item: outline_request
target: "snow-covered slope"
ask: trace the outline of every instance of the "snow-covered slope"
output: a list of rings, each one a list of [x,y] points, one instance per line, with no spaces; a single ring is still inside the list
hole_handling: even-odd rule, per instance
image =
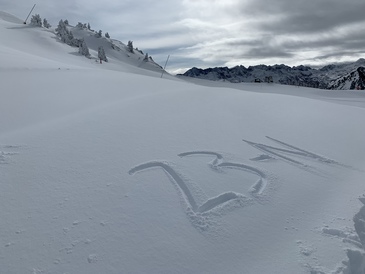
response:
[[[151,57],[148,58],[148,61],[144,61],[145,55],[143,52],[137,49],[134,49],[133,53],[128,51],[127,46],[118,40],[104,37],[98,37],[95,31],[88,30],[87,28],[68,26],[69,30],[73,33],[74,37],[80,39],[84,39],[87,45],[92,52],[92,56],[96,59],[98,59],[97,57],[98,47],[102,46],[104,48],[107,58],[111,60],[109,62],[117,63],[121,62],[136,66],[161,73],[163,69],[159,65],[155,63]]]
[[[22,24],[23,22],[22,20],[13,15],[3,11],[0,11],[0,16],[1,20],[12,23],[18,24]]]
[[[328,89],[347,90],[361,90],[365,89],[365,67],[361,66],[358,66],[358,67],[354,69],[350,72],[349,73],[340,75],[332,80],[329,84]]]
[[[1,64],[0,115],[0,201],[1,205],[0,256],[0,273],[253,273],[362,273],[364,266],[364,207],[359,199],[364,193],[365,146],[364,139],[365,99],[359,95],[351,97],[345,93],[317,93],[318,90],[267,84],[246,84],[240,91],[228,86],[213,86],[200,82],[195,84],[173,78],[161,79],[159,73],[129,65],[98,64],[74,53],[69,47],[58,42],[51,32],[0,20],[0,36],[9,38],[0,41]],[[306,94],[291,97],[287,94]]]
[[[320,69],[315,69],[308,66],[303,66],[291,67],[284,65],[265,66],[265,65],[251,66],[247,68],[243,66],[237,66],[232,68],[222,67],[203,69],[193,68],[185,72],[182,76],[219,81],[227,81],[235,83],[260,81],[261,82],[271,82],[289,85],[301,86],[325,89],[340,90],[360,89],[365,90],[365,78],[361,72],[365,69],[365,59],[360,59],[354,63],[344,64],[328,65]]]
[[[163,69],[150,58],[148,62],[143,61],[144,55],[140,52],[136,50],[132,53],[127,52],[125,45],[121,42],[115,39],[99,38],[95,37],[95,32],[70,26],[68,27],[73,33],[76,38],[84,38],[90,50],[91,58],[87,58],[78,53],[78,47],[72,47],[62,42],[52,29],[48,29],[29,25],[23,25],[21,20],[3,11],[0,16],[3,38],[0,47],[0,69],[8,68],[17,69],[31,68],[44,69],[69,69],[73,68],[96,69],[103,69],[119,71],[131,72],[139,74],[154,76],[161,75]],[[100,64],[97,59],[97,51],[99,46],[103,46],[110,62]]]

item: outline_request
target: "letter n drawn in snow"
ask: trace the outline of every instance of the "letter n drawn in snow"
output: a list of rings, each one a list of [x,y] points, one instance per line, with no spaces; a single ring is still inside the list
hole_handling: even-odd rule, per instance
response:
[[[329,158],[325,157],[303,149],[297,147],[270,137],[266,135],[266,138],[282,146],[283,147],[276,147],[258,143],[253,142],[243,139],[243,141],[255,148],[265,153],[266,154],[250,160],[259,160],[271,158],[277,159],[304,169],[314,171],[312,167],[308,165],[293,158],[293,157],[305,159],[319,162],[325,164],[326,164],[350,168],[352,167],[347,166]]]

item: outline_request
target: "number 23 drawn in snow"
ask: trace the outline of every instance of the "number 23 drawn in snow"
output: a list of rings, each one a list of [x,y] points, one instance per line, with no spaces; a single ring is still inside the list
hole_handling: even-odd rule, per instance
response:
[[[260,198],[263,194],[268,184],[272,182],[273,178],[268,172],[253,166],[241,163],[225,162],[222,154],[210,151],[192,151],[178,154],[178,156],[183,157],[197,155],[209,155],[214,156],[214,160],[208,164],[213,170],[221,170],[226,168],[237,169],[257,175],[259,178],[248,190],[251,197],[249,198],[242,194],[230,191],[222,193],[216,197],[212,197],[200,204],[197,203],[191,191],[181,175],[172,168],[167,162],[161,161],[153,161],[141,164],[131,169],[128,173],[131,175],[144,170],[157,167],[162,168],[177,187],[179,193],[183,198],[190,212],[194,214],[203,214],[229,203],[233,201],[253,201]],[[326,164],[335,165],[349,168],[349,167],[331,159],[319,155],[283,142],[273,138],[266,136],[266,138],[280,145],[282,147],[276,147],[244,140],[244,142],[265,153],[251,160],[253,161],[261,161],[271,159],[280,160],[308,171],[315,174],[322,175],[318,170],[310,166],[292,158],[293,156],[308,159],[306,160],[317,161]]]

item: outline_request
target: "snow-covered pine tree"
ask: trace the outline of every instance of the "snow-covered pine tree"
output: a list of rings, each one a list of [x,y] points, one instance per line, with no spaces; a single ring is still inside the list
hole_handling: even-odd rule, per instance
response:
[[[134,52],[133,47],[133,41],[128,41],[127,47],[129,52],[133,53]]]
[[[57,35],[61,37],[62,39],[62,37],[65,33],[67,29],[66,30],[66,26],[63,20],[61,19],[59,22],[59,23],[55,30]]]
[[[146,53],[144,58],[143,61],[148,62],[149,58],[148,53]]]
[[[64,21],[62,20],[61,19],[56,29],[55,30],[57,35],[60,37],[61,41],[71,46],[75,46],[78,47],[80,43],[80,40],[75,38],[74,37],[71,31],[68,30],[66,25]]]
[[[43,20],[43,26],[48,29],[48,28],[52,27],[51,26],[45,18]]]
[[[80,43],[81,43],[81,39],[76,38],[74,37],[72,32],[70,30],[69,32],[69,41],[68,45],[76,47],[79,47]]]
[[[102,30],[99,30],[95,35],[95,37],[100,38],[102,37]]]
[[[87,29],[90,30],[91,30],[91,27],[89,22],[87,25]]]
[[[90,56],[89,49],[85,41],[84,40],[83,38],[81,41],[80,39],[79,52],[80,54],[85,56],[88,57]]]
[[[73,38],[73,34],[65,27],[63,34],[61,36],[61,41],[69,45],[71,45],[71,41]]]
[[[69,25],[69,23],[67,19],[64,21],[65,25]]]
[[[108,62],[108,60],[105,53],[104,48],[101,46],[99,46],[98,51],[98,58],[102,61]]]
[[[72,31],[68,30],[67,33],[68,31],[68,36],[70,41],[72,41],[74,38]]]
[[[110,38],[110,36],[108,32],[106,32],[105,35],[106,38]]]
[[[42,27],[42,20],[39,14],[34,14],[36,15],[32,15],[31,22],[30,21],[31,25],[39,27]]]

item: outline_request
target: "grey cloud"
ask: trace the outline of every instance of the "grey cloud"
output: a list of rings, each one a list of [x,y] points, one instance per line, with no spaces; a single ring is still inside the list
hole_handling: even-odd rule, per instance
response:
[[[352,50],[355,49],[364,48],[365,43],[365,39],[362,37],[358,37],[354,35],[353,36],[341,37],[331,37],[324,39],[322,39],[307,41],[304,39],[300,41],[287,41],[282,44],[282,47],[288,50],[300,50],[317,49],[332,48]]]
[[[273,1],[258,0],[254,1],[248,1],[239,8],[242,16],[254,17],[259,19],[259,23],[253,27],[262,31],[281,33],[310,33],[315,32],[328,31],[337,27],[358,22],[364,22],[365,1],[361,0],[351,0],[351,2],[339,0],[315,0],[307,1],[279,0]]]
[[[251,49],[241,56],[247,59],[258,59],[258,58],[262,59],[276,57],[281,57],[290,58],[294,56],[293,54],[282,50],[279,48],[274,48],[262,46],[258,47],[256,47]]]
[[[365,36],[364,0],[304,0],[231,0],[226,2],[206,0],[175,0],[163,1],[141,0],[127,0],[123,1],[107,0],[100,2],[85,0],[66,0],[58,1],[38,0],[34,13],[38,13],[54,26],[62,19],[68,19],[71,24],[90,22],[92,29],[107,31],[113,38],[123,41],[133,40],[135,46],[150,54],[159,64],[164,63],[167,55],[171,54],[171,65],[185,67],[197,66],[201,67],[214,66],[222,66],[228,63],[254,64],[272,62],[291,63],[318,61],[325,63],[332,58],[338,56],[358,57],[364,54]],[[26,0],[11,1],[7,0],[0,0],[0,9],[14,14],[22,19],[25,18],[33,4]]]
[[[365,50],[359,51],[337,51],[331,52],[327,54],[319,55],[315,57],[310,59],[311,60],[324,60],[335,57],[340,57],[348,55],[363,55],[365,52]]]

